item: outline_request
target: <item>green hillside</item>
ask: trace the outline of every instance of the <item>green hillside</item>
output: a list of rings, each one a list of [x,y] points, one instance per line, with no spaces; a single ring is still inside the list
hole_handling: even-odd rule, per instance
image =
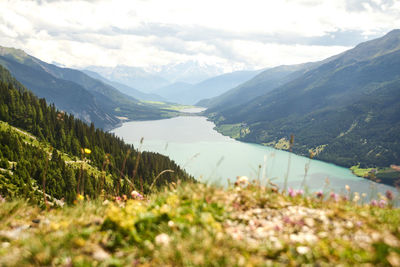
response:
[[[349,167],[358,164],[362,167],[387,167],[400,161],[400,105],[400,48],[400,31],[396,30],[379,39],[367,42],[330,59],[325,63],[307,72],[301,76],[270,92],[241,105],[233,107],[221,107],[215,113],[211,110],[207,111],[209,116],[216,122],[218,129],[223,129],[224,125],[241,125],[241,130],[247,130],[239,138],[244,141],[275,145],[281,140],[288,140],[293,133],[295,137],[294,152],[304,155],[309,155],[309,150],[314,150],[316,158]]]
[[[108,130],[122,123],[117,117],[122,117],[133,120],[158,119],[168,117],[175,115],[174,111],[168,110],[147,104],[122,93],[110,85],[98,80],[92,78],[84,73],[77,70],[66,68],[62,68],[44,62],[27,54],[20,50],[9,48],[0,47],[0,64],[6,68],[23,84],[38,96],[44,98],[50,103],[54,103],[58,109],[71,113],[87,123],[93,122],[96,126]]]
[[[266,70],[257,75],[253,78],[233,88],[218,96],[209,99],[205,99],[197,103],[197,105],[207,107],[209,108],[209,112],[217,112],[243,104],[254,98],[262,95],[298,77],[306,71],[317,64],[311,63],[304,63],[306,64],[291,65],[285,66],[285,65],[272,68]]]
[[[11,76],[9,72],[0,66],[0,121],[2,121],[0,131],[1,144],[0,155],[2,170],[0,176],[0,194],[8,198],[23,197],[29,199],[34,203],[41,202],[41,198],[37,198],[39,190],[46,190],[50,198],[62,199],[69,203],[75,200],[78,193],[91,198],[96,198],[103,194],[118,195],[128,194],[134,189],[147,193],[151,190],[151,185],[158,187],[172,182],[192,180],[180,167],[166,157],[159,154],[147,152],[140,152],[132,146],[126,144],[120,139],[111,134],[95,128],[93,124],[89,126],[81,121],[66,113],[58,111],[54,106],[47,106],[46,101],[36,97]],[[83,147],[92,150],[90,154],[82,152]],[[159,176],[161,172],[169,169],[169,171]]]

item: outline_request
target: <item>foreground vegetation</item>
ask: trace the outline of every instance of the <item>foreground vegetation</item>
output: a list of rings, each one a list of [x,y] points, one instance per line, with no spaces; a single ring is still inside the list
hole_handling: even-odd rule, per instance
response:
[[[242,177],[239,183],[226,189],[200,184],[172,184],[169,188],[144,198],[136,191],[129,197],[88,201],[77,200],[75,205],[45,211],[21,201],[3,201],[0,205],[0,266],[192,266],[196,265],[219,266],[238,266],[301,265],[305,264],[354,266],[367,263],[371,266],[400,265],[400,210],[392,207],[396,200],[391,193],[367,204],[364,198],[355,193],[342,196],[322,192],[306,195],[300,190],[289,189],[287,194],[279,193],[275,187],[262,187],[249,183]]]

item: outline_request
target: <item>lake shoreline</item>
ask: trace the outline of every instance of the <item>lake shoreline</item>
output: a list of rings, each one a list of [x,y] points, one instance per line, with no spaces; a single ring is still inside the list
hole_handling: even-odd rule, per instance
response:
[[[199,113],[194,116],[179,116],[173,118],[149,121],[137,121],[125,122],[123,126],[112,131],[115,134],[142,151],[149,151],[162,154],[169,157],[200,182],[212,183],[216,182],[222,186],[227,186],[229,180],[234,181],[237,176],[260,177],[263,182],[267,177],[282,185],[282,180],[287,174],[288,158],[292,161],[289,173],[290,187],[295,188],[303,187],[302,180],[306,177],[306,183],[310,190],[315,190],[319,189],[340,191],[344,190],[345,185],[348,184],[361,192],[377,191],[370,188],[380,188],[379,191],[383,193],[387,190],[395,190],[392,186],[381,184],[372,183],[367,179],[358,177],[352,174],[348,168],[344,168],[333,163],[306,158],[290,152],[269,147],[254,143],[238,141],[215,130],[215,124]],[[141,137],[145,137],[143,144],[138,143]],[[308,164],[309,169],[305,174],[305,168]]]

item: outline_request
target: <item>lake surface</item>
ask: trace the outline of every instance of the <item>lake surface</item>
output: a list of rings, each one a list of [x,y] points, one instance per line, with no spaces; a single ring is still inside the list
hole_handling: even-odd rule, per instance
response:
[[[345,185],[349,185],[353,191],[369,193],[378,191],[383,192],[393,187],[374,183],[354,175],[348,169],[324,162],[303,157],[287,152],[255,144],[243,143],[222,135],[213,129],[215,125],[202,116],[183,116],[169,119],[152,121],[136,121],[124,123],[122,126],[111,131],[123,139],[141,150],[157,152],[168,156],[198,180],[204,182],[215,183],[221,185],[228,185],[228,180],[235,181],[236,177],[244,175],[254,179],[259,179],[264,183],[268,177],[274,183],[282,186],[287,174],[289,187],[300,188],[305,175],[305,167],[309,166],[306,178],[306,186],[313,191],[321,189],[333,190],[339,193],[345,190]],[[139,145],[141,137],[145,138],[143,144]],[[197,112],[202,110],[197,109],[184,112]],[[288,174],[288,165],[290,157],[290,166]]]

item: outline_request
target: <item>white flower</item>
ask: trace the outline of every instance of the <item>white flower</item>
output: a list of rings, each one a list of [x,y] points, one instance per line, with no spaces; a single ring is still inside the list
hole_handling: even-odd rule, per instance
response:
[[[310,248],[305,246],[300,246],[296,248],[296,250],[299,254],[303,255],[308,253],[310,250]]]
[[[249,184],[249,180],[248,177],[244,176],[238,176],[236,181],[235,184],[237,186],[247,186]]]
[[[157,235],[155,239],[155,243],[158,245],[168,245],[170,241],[170,237],[167,234],[163,233],[158,235]]]

